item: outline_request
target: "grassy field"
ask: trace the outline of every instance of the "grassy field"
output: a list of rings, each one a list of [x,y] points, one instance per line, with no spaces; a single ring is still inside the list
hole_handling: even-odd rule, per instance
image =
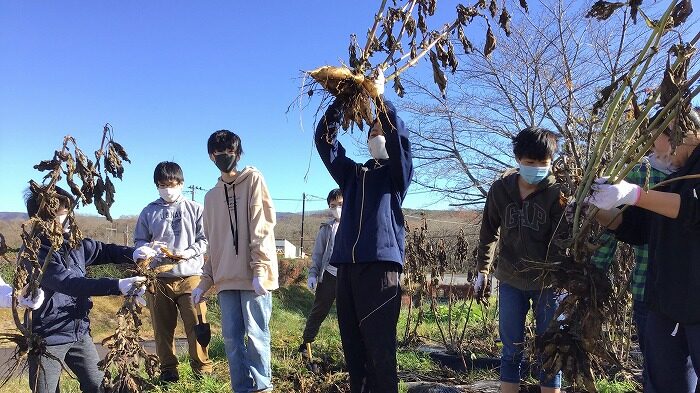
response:
[[[343,370],[343,358],[336,316],[334,308],[323,324],[313,348],[315,358],[324,364],[325,374],[316,375],[307,370],[307,363],[297,351],[306,318],[313,301],[313,294],[302,285],[290,285],[273,292],[273,316],[271,321],[273,382],[277,392],[326,393],[347,391],[347,375]],[[220,333],[220,310],[215,298],[208,300],[209,312],[208,316],[214,335],[209,348],[211,358],[215,362],[213,374],[201,380],[194,379],[185,354],[180,354],[180,382],[166,386],[156,386],[150,391],[159,393],[172,392],[212,393],[217,392],[230,392],[228,370],[223,343]],[[121,303],[120,297],[93,297],[94,307],[91,313],[93,338],[96,342],[113,333],[115,327],[114,316]],[[437,307],[435,311],[427,310],[423,324],[417,329],[423,343],[441,345],[443,334],[447,334],[448,312],[444,304]],[[437,375],[444,371],[423,352],[410,349],[401,349],[397,356],[400,371],[425,375]],[[484,323],[483,308],[476,307],[467,313],[461,303],[457,303],[452,313],[452,320],[468,321],[468,334],[480,329],[492,330],[489,340],[497,338],[496,325]],[[635,386],[627,382],[618,382],[603,380],[597,384],[602,393],[635,392]],[[499,378],[495,372],[479,371],[458,375],[463,382]],[[12,381],[0,391],[16,393],[29,392],[26,376]],[[10,331],[14,329],[9,310],[0,310],[0,331]],[[101,267],[91,272],[94,276],[123,276],[124,272],[114,267]],[[63,377],[60,391],[69,393],[81,391],[76,381]],[[144,327],[141,334],[147,340],[153,338],[148,312],[144,310]],[[397,332],[399,340],[403,339],[407,318],[405,307],[400,316]],[[8,269],[0,265],[0,273],[7,280],[10,275]],[[465,345],[469,349],[478,343],[466,339]],[[498,348],[491,345],[491,353],[479,352],[483,354],[496,355]],[[179,325],[176,336],[185,337]],[[406,385],[402,382],[400,391],[406,391]]]

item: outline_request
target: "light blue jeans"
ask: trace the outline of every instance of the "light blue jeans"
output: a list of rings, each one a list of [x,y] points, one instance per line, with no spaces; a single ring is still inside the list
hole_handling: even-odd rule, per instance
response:
[[[218,293],[218,297],[221,310],[221,322],[226,354],[228,361],[232,388],[235,393],[247,393],[272,389],[271,357],[269,324],[272,310],[272,293],[260,296],[253,291],[241,290],[226,290]]]
[[[500,370],[500,381],[519,384],[521,377],[521,363],[523,356],[523,345],[525,334],[525,324],[528,311],[532,307],[535,315],[536,333],[538,337],[544,333],[553,317],[557,307],[556,300],[557,296],[553,288],[529,291],[521,290],[500,281],[499,286],[499,333],[503,345]],[[542,387],[559,388],[561,385],[561,372],[557,373],[552,379],[546,380],[546,376],[540,367],[539,380]]]

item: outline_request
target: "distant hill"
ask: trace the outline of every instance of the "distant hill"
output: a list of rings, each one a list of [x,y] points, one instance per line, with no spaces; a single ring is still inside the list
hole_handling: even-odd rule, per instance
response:
[[[23,220],[27,220],[29,216],[25,213],[17,212],[0,212],[0,220],[14,220],[18,219]]]

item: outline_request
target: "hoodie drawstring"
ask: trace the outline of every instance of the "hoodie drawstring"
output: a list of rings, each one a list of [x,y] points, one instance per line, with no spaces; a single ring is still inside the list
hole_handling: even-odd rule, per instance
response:
[[[238,221],[237,212],[237,205],[235,191],[235,184],[231,183],[233,194],[233,199],[235,222],[235,227],[231,216],[230,205],[230,200],[227,188],[227,184],[224,182],[224,188],[227,205],[227,209],[229,214],[229,220],[232,234],[233,238],[233,242],[236,254],[237,256],[239,252],[239,248],[237,232]]]

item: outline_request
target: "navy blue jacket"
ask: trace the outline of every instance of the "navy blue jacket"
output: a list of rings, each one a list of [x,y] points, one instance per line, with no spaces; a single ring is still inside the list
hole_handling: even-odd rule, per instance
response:
[[[343,193],[342,217],[336,236],[330,263],[335,266],[348,263],[393,262],[403,265],[405,237],[404,217],[401,207],[413,175],[412,157],[408,132],[392,104],[385,100],[386,113],[380,113],[379,120],[385,133],[388,160],[370,160],[363,164],[356,163],[346,156],[346,151],[337,139],[337,135],[341,114],[337,100],[328,109],[318,124],[315,135],[315,141],[317,149],[323,162]]]
[[[700,213],[700,179],[687,179],[673,182],[655,190],[680,194],[680,207],[677,218],[671,219],[633,205],[623,212],[623,221],[615,232],[617,238],[624,242],[635,245],[649,244],[649,261],[645,291],[645,299],[650,309],[659,313],[674,322],[692,325],[700,324],[700,302],[697,297],[700,292],[700,264],[697,259],[700,253]],[[684,166],[666,178],[671,179],[687,175],[700,174],[700,147],[696,147]]]
[[[104,243],[85,238],[78,248],[70,250],[66,241],[59,250],[54,251],[40,284],[45,293],[45,300],[41,307],[33,312],[33,331],[43,337],[49,345],[57,345],[75,342],[83,337],[90,330],[89,312],[92,307],[90,296],[119,295],[118,279],[108,278],[86,278],[86,266],[111,263],[132,263],[133,248]],[[40,264],[44,261],[50,247],[44,244],[39,253]]]

